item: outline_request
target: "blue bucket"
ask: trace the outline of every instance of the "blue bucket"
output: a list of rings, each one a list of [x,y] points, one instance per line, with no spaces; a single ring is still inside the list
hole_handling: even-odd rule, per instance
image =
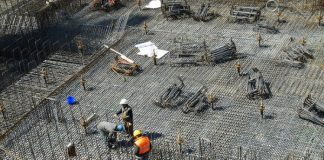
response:
[[[72,96],[68,96],[67,99],[67,104],[72,105],[76,103],[76,101],[74,97]]]

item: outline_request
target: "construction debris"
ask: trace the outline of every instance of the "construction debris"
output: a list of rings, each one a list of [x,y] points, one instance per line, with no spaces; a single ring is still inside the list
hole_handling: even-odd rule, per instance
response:
[[[246,7],[240,6],[234,5],[236,6],[232,6],[230,13],[230,17],[236,22],[240,21],[241,22],[249,22],[251,23],[259,20],[261,15],[261,11],[259,7]]]
[[[160,97],[159,100],[155,100],[153,103],[158,106],[164,108],[172,108],[177,106],[176,100],[180,95],[183,91],[182,90],[185,86],[181,77],[179,76],[178,78],[181,83],[179,86],[176,84],[174,84],[167,89]]]
[[[299,117],[303,119],[311,121],[322,126],[324,126],[324,104],[322,104],[313,100],[311,96],[312,95],[308,95],[305,99],[303,103],[303,106],[299,107],[298,112]]]
[[[116,73],[122,74],[128,76],[132,76],[137,74],[141,72],[142,69],[141,69],[139,65],[134,63],[130,63],[127,61],[117,56],[115,58],[115,63],[111,65],[111,70]]]
[[[202,21],[206,22],[211,20],[215,17],[215,13],[210,11],[210,3],[207,4],[203,3],[202,3],[200,8],[198,10],[193,16],[193,19],[197,21]]]
[[[252,69],[248,75],[247,95],[248,98],[253,100],[259,98],[259,97],[264,98],[268,98],[270,97],[270,93],[269,84],[264,80],[262,75],[260,71],[256,68],[252,68]]]
[[[97,114],[94,113],[92,114],[88,117],[87,118],[81,117],[80,121],[80,125],[84,127],[86,127],[93,121],[98,117]]]
[[[284,54],[285,52],[285,56],[282,61],[289,65],[293,67],[300,68],[302,68],[304,65],[308,60],[309,59],[314,59],[314,57],[306,47],[300,44],[293,44],[289,46],[287,47],[289,48],[283,49]]]
[[[190,7],[185,0],[175,0],[177,1],[171,0],[163,0],[162,3],[162,8],[161,6],[162,13],[166,19],[167,18],[178,19],[187,17],[191,17],[192,13],[192,12],[190,9]]]

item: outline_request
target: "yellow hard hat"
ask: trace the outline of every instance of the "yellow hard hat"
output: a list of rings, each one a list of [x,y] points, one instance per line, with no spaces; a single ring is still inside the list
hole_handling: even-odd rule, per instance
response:
[[[135,130],[133,134],[134,137],[141,135],[143,133],[139,130]]]

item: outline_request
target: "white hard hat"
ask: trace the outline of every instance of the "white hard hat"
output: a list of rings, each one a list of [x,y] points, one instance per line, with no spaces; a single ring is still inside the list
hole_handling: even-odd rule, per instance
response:
[[[120,102],[120,105],[127,104],[128,104],[128,101],[126,99],[122,99]]]

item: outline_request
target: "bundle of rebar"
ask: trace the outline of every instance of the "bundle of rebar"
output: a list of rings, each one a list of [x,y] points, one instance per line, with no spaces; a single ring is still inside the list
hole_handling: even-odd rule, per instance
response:
[[[171,61],[170,62],[172,66],[177,65],[175,66],[181,65],[179,66],[188,65],[194,65],[209,64],[213,64],[223,62],[237,58],[236,46],[234,42],[230,39],[230,43],[217,47],[211,50],[209,50],[207,45],[205,41],[202,43],[188,43],[180,44],[180,48],[178,50],[170,52],[170,57]]]
[[[270,26],[267,24],[261,23],[257,23],[257,24],[253,29],[253,31],[258,32],[268,33],[271,34],[275,34],[279,33],[279,29],[274,26]]]
[[[300,118],[308,120],[318,124],[324,126],[324,105],[314,101],[309,94],[305,99],[303,103],[303,106],[298,108],[298,114]]]
[[[170,59],[170,65],[173,66],[182,66],[186,65],[190,66],[195,65],[193,66],[199,65],[200,62],[202,62],[202,57],[201,53],[207,49],[207,47],[205,43],[200,43],[184,42],[186,43],[180,42],[179,47],[177,50],[171,51],[169,55]]]
[[[205,95],[206,91],[207,93],[207,88],[203,87],[202,87],[199,91],[192,95],[184,104],[182,108],[182,112],[186,114],[192,111],[195,111],[197,113],[201,112],[206,104],[204,103],[207,101],[204,101]]]
[[[158,106],[164,108],[172,108],[177,106],[176,103],[177,98],[179,97],[182,92],[183,87],[185,86],[181,77],[179,75],[178,79],[180,80],[181,84],[179,86],[176,84],[174,84],[167,89],[160,97],[159,100],[155,100],[153,103]]]
[[[261,11],[259,7],[249,7],[237,6],[233,6],[230,12],[231,17],[235,19],[236,20],[238,20],[252,22],[259,20],[261,15]]]
[[[180,46],[180,51],[184,54],[190,54],[204,51],[205,50],[207,46],[206,46],[202,43],[181,43]]]
[[[256,68],[252,68],[251,72],[249,74],[248,78],[247,93],[247,97],[250,99],[256,99],[259,97],[264,98],[268,98],[270,95],[270,90],[268,87],[268,85],[265,80],[264,80],[262,75],[260,71]]]
[[[293,44],[288,47],[288,48],[283,50],[284,54],[285,52],[284,62],[285,62],[290,65],[290,66],[299,68],[303,67],[303,63],[305,63],[309,60],[307,59],[314,59],[314,57],[306,47],[300,44]]]
[[[204,21],[204,22],[212,20],[215,16],[216,15],[212,12],[210,12],[210,4],[207,4],[203,3],[197,12],[194,14],[193,19],[199,21]]]
[[[165,0],[167,1],[162,1],[162,5],[161,7],[162,13],[166,18],[170,17],[174,19],[177,19],[188,16],[190,17],[192,13],[189,6],[186,1],[173,1]]]
[[[208,59],[215,63],[222,62],[236,58],[236,47],[235,43],[231,40],[231,42],[223,46],[217,47],[211,50],[209,54],[209,55]]]

